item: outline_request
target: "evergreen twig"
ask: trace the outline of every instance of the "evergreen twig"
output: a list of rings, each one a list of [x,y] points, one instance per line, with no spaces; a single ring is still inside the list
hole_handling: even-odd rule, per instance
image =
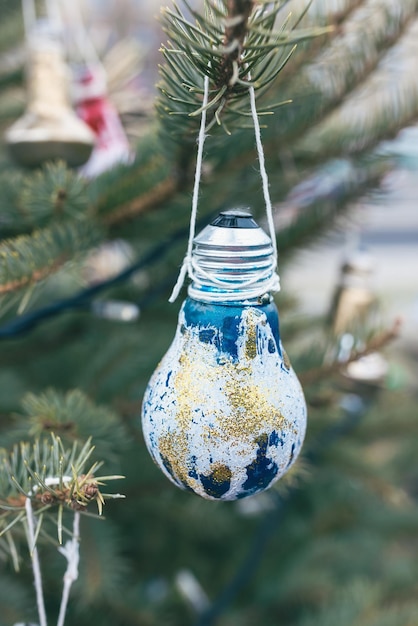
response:
[[[103,217],[103,223],[110,227],[115,226],[128,220],[133,219],[157,207],[163,205],[164,201],[172,197],[179,187],[179,180],[173,177],[169,177],[160,182],[147,192],[129,202],[120,206],[112,212]]]
[[[11,293],[43,281],[79,254],[89,250],[100,242],[103,236],[100,226],[90,221],[63,220],[44,229],[39,229],[31,235],[22,235],[16,238],[3,241],[0,245],[0,296]]]
[[[242,107],[233,106],[248,99],[249,71],[252,76],[251,83],[257,91],[265,90],[272,82],[289,58],[289,51],[299,42],[328,32],[329,28],[313,28],[301,31],[294,30],[298,23],[290,26],[286,17],[281,30],[275,30],[276,17],[288,2],[256,2],[252,0],[220,0],[215,4],[206,0],[204,15],[194,10],[185,2],[196,21],[188,21],[176,4],[174,11],[167,9],[163,12],[163,25],[170,41],[161,50],[166,63],[161,68],[162,80],[157,108],[164,133],[176,141],[194,141],[197,134],[197,122],[194,118],[200,114],[203,89],[203,76],[209,76],[210,88],[208,108],[208,130],[215,125],[222,125],[228,131],[239,122]]]
[[[94,449],[89,439],[83,445],[75,441],[71,447],[66,448],[59,437],[51,434],[49,438],[36,439],[33,444],[22,442],[9,453],[2,449],[0,457],[0,536],[14,529],[17,522],[26,520],[29,507],[34,516],[39,518],[36,532],[30,532],[30,551],[32,552],[37,541],[45,514],[51,515],[55,512],[59,543],[62,539],[62,514],[64,506],[67,510],[86,512],[90,503],[95,501],[101,516],[104,499],[99,487],[107,481],[122,478],[121,476],[95,476],[103,462],[96,462],[90,465],[89,461]],[[106,494],[106,498],[119,498],[121,494]]]

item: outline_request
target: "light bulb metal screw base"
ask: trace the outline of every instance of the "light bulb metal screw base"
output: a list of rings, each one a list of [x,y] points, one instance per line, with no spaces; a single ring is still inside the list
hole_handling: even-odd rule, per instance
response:
[[[278,290],[279,280],[275,270],[277,262],[271,240],[268,236],[257,224],[249,212],[245,210],[237,209],[223,212],[195,238],[192,254],[193,281],[188,290],[189,296],[196,300],[209,303],[239,303],[257,305],[264,304],[270,301],[270,292]]]

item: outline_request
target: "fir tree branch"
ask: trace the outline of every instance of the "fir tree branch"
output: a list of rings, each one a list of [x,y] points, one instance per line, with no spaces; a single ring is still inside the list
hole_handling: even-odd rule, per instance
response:
[[[43,281],[45,279],[52,274],[53,274],[72,257],[69,255],[67,256],[63,256],[59,258],[53,263],[49,262],[47,267],[44,267],[34,271],[30,275],[19,278],[21,279],[10,280],[2,285],[0,285],[0,295],[2,295],[16,291],[31,284]]]
[[[2,190],[1,204],[0,231],[7,234],[20,233],[44,226],[54,218],[81,220],[88,218],[92,211],[89,207],[88,183],[84,180],[74,171],[68,168],[64,162],[48,163],[41,169],[29,175],[19,171],[5,172],[0,178],[0,183]]]
[[[154,187],[137,198],[127,203],[120,206],[115,210],[104,217],[103,221],[106,225],[111,227],[120,224],[120,223],[137,217],[142,214],[162,205],[167,200],[172,197],[179,187],[179,181],[172,177],[168,177],[155,185]]]
[[[232,85],[238,68],[242,63],[242,54],[248,33],[249,25],[249,19],[254,7],[254,2],[251,0],[227,0],[226,4],[227,8],[227,16],[225,19],[225,25],[224,36],[222,42],[222,47],[224,51],[218,71],[219,75],[219,81],[216,86],[219,90],[222,85]]]
[[[94,206],[97,217],[103,224],[112,226],[163,204],[184,182],[175,165],[160,148],[155,132],[151,131],[148,135],[143,137],[133,164],[116,167],[91,182],[89,188],[90,202]]]
[[[31,235],[23,235],[14,239],[5,240],[0,245],[0,295],[8,294],[38,283],[55,273],[68,262],[73,260],[75,256],[88,250],[99,243],[103,236],[101,228],[91,221],[74,221],[64,220],[45,229],[36,231]]]
[[[235,125],[240,116],[239,108],[234,110],[232,105],[248,99],[248,76],[251,71],[251,82],[256,90],[266,89],[272,82],[289,57],[289,51],[296,42],[328,32],[328,28],[292,32],[295,26],[288,26],[286,19],[281,30],[275,30],[276,17],[288,2],[256,2],[249,0],[220,0],[215,4],[205,2],[206,14],[202,15],[189,7],[196,23],[189,22],[175,4],[175,11],[167,10],[163,13],[163,23],[170,42],[161,49],[166,62],[161,69],[163,80],[160,86],[161,95],[157,104],[164,133],[174,139],[189,143],[194,141],[197,134],[197,122],[194,118],[200,113],[204,75],[210,78],[210,94],[208,106],[208,130],[215,124],[222,125],[227,129]]]
[[[63,393],[51,388],[39,394],[28,393],[23,396],[22,403],[23,410],[16,415],[12,427],[4,434],[3,445],[10,447],[29,436],[34,439],[49,436],[51,432],[60,437],[65,445],[71,445],[75,442],[82,442],[93,436],[95,444],[94,458],[105,458],[107,463],[114,464],[119,455],[125,448],[125,429],[120,423],[118,415],[108,408],[92,402],[88,396],[80,390],[76,389]]]
[[[75,441],[71,447],[66,448],[60,438],[51,434],[49,438],[38,439],[32,444],[22,442],[9,453],[0,449],[0,536],[8,532],[14,532],[17,523],[26,520],[30,503],[30,510],[38,521],[36,532],[30,532],[30,550],[32,551],[40,533],[43,517],[55,514],[59,542],[62,542],[62,513],[64,507],[73,511],[86,512],[90,503],[95,502],[101,516],[104,497],[99,488],[108,481],[123,478],[119,476],[97,476],[97,471],[103,463],[92,463],[89,460],[94,450],[90,439],[81,445]],[[120,494],[106,494],[106,498],[120,498]]]
[[[295,147],[295,153],[301,155],[312,155],[325,157],[338,153],[352,153],[365,150],[379,141],[394,136],[399,128],[407,125],[418,116],[418,81],[414,60],[418,52],[417,40],[418,36],[418,24],[415,20],[403,33],[396,46],[389,50],[376,70],[364,84],[358,87],[342,105],[309,132],[305,136]]]
[[[265,143],[266,151],[283,151],[283,145],[288,146],[312,125],[313,120],[322,119],[331,106],[343,98],[356,82],[362,79],[376,64],[381,52],[400,37],[414,15],[417,1],[411,0],[397,8],[387,0],[372,9],[367,5],[356,9],[357,3],[351,3],[347,24],[333,41],[333,33],[328,34],[330,42],[316,60],[301,71],[288,76],[284,73],[284,82],[279,75],[278,86],[281,94],[298,103],[298,106],[282,107],[270,122],[271,132],[266,136]],[[178,132],[184,147],[175,174],[177,185],[173,182],[171,195],[163,190],[161,199],[166,201],[184,187],[187,177],[188,165],[194,154],[187,142],[187,137],[194,143],[197,130],[198,119],[189,114],[199,110],[201,102],[201,86],[186,94],[184,82],[185,74],[190,85],[194,76],[199,86],[201,78],[186,61],[187,54],[177,48],[167,57],[168,65],[162,68],[163,76],[168,71],[167,78],[162,85],[163,91],[167,86],[167,79],[173,90],[165,95],[173,98],[172,107],[161,96],[157,105],[164,128],[173,123],[173,133]],[[227,148],[223,145],[222,156],[216,168],[218,178],[222,178],[222,171],[241,168],[244,160],[255,159],[252,151],[253,139],[252,133],[235,133],[236,141]],[[143,187],[133,198],[123,203],[123,208],[119,213],[120,201],[115,198],[110,213],[115,211],[116,217],[105,218],[107,224],[114,224],[159,206],[160,196]],[[237,120],[248,114],[239,97],[235,103],[231,100],[226,108],[218,113],[228,127],[228,111],[235,118],[234,125],[242,124]],[[225,30],[207,31],[221,47]],[[133,180],[132,174],[121,175],[121,181],[116,183],[116,190]],[[171,64],[178,63],[178,74],[173,81]],[[202,33],[200,14],[195,11],[196,26]],[[159,189],[165,177],[161,176],[152,183]],[[187,108],[188,114],[180,119],[174,118]],[[302,156],[309,157],[313,152],[304,151]],[[201,54],[196,54],[197,62],[201,64]],[[208,73],[206,65],[204,70],[200,66],[199,71]],[[213,76],[213,95],[216,90]],[[338,59],[338,73],[334,70]],[[221,155],[218,149],[215,160]],[[213,107],[220,105],[219,100]],[[212,141],[208,148],[211,152]]]
[[[277,145],[285,141],[287,145],[304,135],[307,130],[326,116],[330,110],[342,102],[352,90],[371,76],[385,51],[389,50],[402,36],[410,26],[416,16],[418,8],[418,0],[408,0],[400,6],[389,0],[382,0],[377,3],[362,3],[347,19],[341,29],[337,29],[330,34],[330,43],[322,49],[317,57],[294,75],[286,76],[282,84],[279,76],[277,84],[283,97],[292,100],[293,106],[280,109],[269,124]]]
[[[333,40],[344,36],[344,24],[354,12],[358,9],[360,5],[364,4],[364,0],[355,0],[342,7],[327,6],[323,4],[314,3],[311,8],[317,10],[317,14],[311,17],[309,13],[306,17],[306,21],[308,25],[323,26],[332,26],[328,33],[324,34],[323,37],[306,40],[303,45],[299,46],[297,54],[292,58],[292,62],[284,67],[278,79],[278,83],[281,89],[285,83],[298,75],[301,70],[308,64],[313,62],[325,48],[331,45]]]
[[[381,180],[393,167],[393,160],[370,154],[358,159],[331,160],[317,168],[308,175],[306,171],[302,181],[293,186],[283,201],[275,206],[276,226],[279,252],[287,259],[293,250],[299,247],[308,245],[326,231],[327,227],[335,227],[336,221],[341,214],[348,209],[349,204],[365,194],[372,188],[377,188]]]

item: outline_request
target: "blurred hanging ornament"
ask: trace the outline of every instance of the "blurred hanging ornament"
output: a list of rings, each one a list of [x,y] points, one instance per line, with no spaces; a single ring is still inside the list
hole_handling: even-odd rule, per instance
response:
[[[25,166],[38,166],[45,161],[55,159],[64,159],[71,167],[79,166],[85,163],[90,156],[95,140],[94,134],[84,122],[80,120],[70,106],[68,78],[62,46],[57,33],[56,24],[46,18],[37,20],[29,25],[25,20],[27,31],[27,93],[28,103],[24,115],[9,128],[5,136],[11,154],[16,161]],[[30,12],[34,15],[34,9]]]
[[[333,330],[337,335],[353,330],[360,325],[364,326],[366,318],[370,317],[377,305],[377,299],[371,285],[371,279],[374,268],[373,258],[365,251],[357,249],[349,254],[342,263],[340,270],[340,277],[336,287],[331,306],[330,319]]]
[[[276,260],[271,240],[246,211],[223,212],[194,239],[194,247],[191,259],[193,282],[189,288],[189,296],[183,304],[174,341],[149,382],[143,401],[142,419],[145,441],[151,455],[167,477],[179,487],[190,490],[208,499],[232,500],[246,497],[268,488],[288,470],[300,452],[306,428],[306,407],[302,390],[281,343],[277,309],[269,293],[277,289]]]
[[[353,382],[357,382],[365,384],[382,385],[389,371],[389,365],[387,360],[380,352],[373,352],[355,361],[351,362],[343,369],[342,373]]]
[[[132,264],[135,258],[135,252],[133,247],[126,241],[122,239],[116,239],[107,242],[96,248],[86,257],[82,271],[82,277],[87,284],[94,285],[109,280],[125,270]]]
[[[82,175],[91,178],[96,176],[111,168],[118,163],[126,163],[132,160],[132,155],[128,141],[117,111],[109,99],[107,93],[105,70],[100,64],[90,64],[79,67],[76,73],[76,82],[73,89],[77,113],[82,120],[89,126],[96,136],[96,143],[90,158],[81,170]]]
[[[73,0],[69,3],[62,3],[61,7],[63,18],[68,26],[66,30],[66,43],[73,70],[72,97],[78,116],[85,122],[95,135],[95,146],[90,158],[81,170],[81,174],[88,178],[96,177],[118,163],[128,162],[132,160],[131,150],[117,110],[109,98],[108,91],[107,73],[85,24],[82,8],[79,0]]]
[[[358,248],[349,253],[341,264],[339,281],[336,287],[331,306],[330,315],[330,321],[334,332],[339,338],[339,350],[338,359],[342,364],[341,372],[345,378],[355,383],[374,385],[379,385],[384,381],[389,369],[388,362],[380,352],[373,352],[351,362],[350,358],[353,351],[364,349],[366,337],[369,329],[375,325],[379,317],[379,302],[371,284],[375,265],[373,257],[366,251]]]

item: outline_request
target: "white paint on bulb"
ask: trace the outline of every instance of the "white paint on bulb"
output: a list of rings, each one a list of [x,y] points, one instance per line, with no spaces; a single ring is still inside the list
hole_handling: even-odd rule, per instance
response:
[[[306,405],[301,387],[282,347],[279,336],[277,310],[274,304],[263,306],[231,306],[207,304],[188,298],[183,305],[174,341],[149,382],[144,398],[142,418],[145,441],[154,460],[168,478],[179,487],[191,490],[208,499],[234,500],[252,495],[269,487],[289,469],[301,449],[306,427]]]

